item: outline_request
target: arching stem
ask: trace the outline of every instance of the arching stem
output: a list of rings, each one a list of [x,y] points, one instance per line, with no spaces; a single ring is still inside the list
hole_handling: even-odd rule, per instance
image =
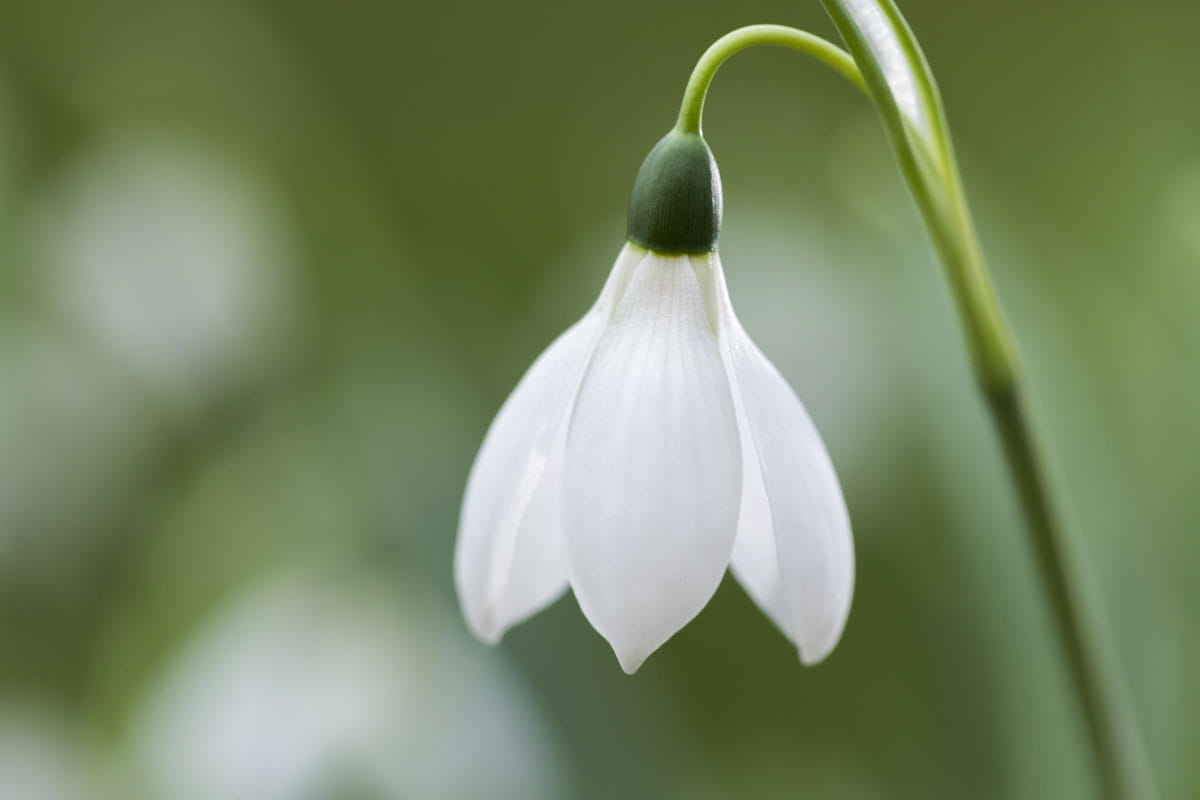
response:
[[[852,82],[865,94],[869,94],[867,87],[852,57],[846,52],[821,37],[793,28],[779,25],[759,24],[737,29],[723,36],[712,44],[700,58],[693,70],[686,87],[676,126],[677,131],[700,134],[702,112],[707,91],[717,70],[731,56],[746,48],[763,45],[770,45],[784,47],[805,53],[824,63]]]
[[[1030,413],[1026,383],[1012,333],[1002,313],[964,195],[936,85],[913,36],[891,0],[822,0],[853,55],[808,32],[777,25],[755,25],[738,29],[718,39],[701,57],[689,79],[675,129],[699,135],[706,93],[717,70],[733,54],[756,45],[783,46],[806,53],[836,70],[869,96],[878,108],[899,166],[950,285],[972,359],[977,381],[994,421],[1021,506],[1056,629],[1083,714],[1101,785],[1110,800],[1152,800],[1155,792],[1136,724],[1125,697],[1115,655],[1109,642],[1105,614],[1087,564],[1059,511],[1040,439]]]

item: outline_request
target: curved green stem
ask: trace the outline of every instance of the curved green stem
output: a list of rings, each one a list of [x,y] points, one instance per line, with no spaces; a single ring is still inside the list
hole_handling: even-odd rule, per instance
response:
[[[723,36],[712,44],[700,58],[690,76],[679,113],[676,129],[682,132],[700,134],[704,102],[709,86],[718,69],[729,57],[746,48],[762,45],[782,46],[805,53],[824,63],[849,80],[867,95],[868,89],[854,60],[849,54],[821,37],[794,28],[778,25],[761,24],[739,28]]]
[[[1058,510],[1043,449],[1030,413],[1026,383],[1013,336],[1001,310],[965,198],[936,84],[913,35],[891,0],[822,0],[853,56],[815,35],[783,26],[757,25],[735,30],[715,42],[701,57],[688,82],[676,129],[699,135],[705,95],[719,66],[732,55],[754,45],[782,45],[812,55],[846,77],[869,96],[878,108],[904,180],[909,188],[952,291],[980,387],[994,421],[1023,511],[1046,594],[1084,717],[1101,784],[1110,800],[1149,800],[1156,795],[1133,717],[1122,689],[1116,658],[1109,642],[1104,611],[1085,562]]]

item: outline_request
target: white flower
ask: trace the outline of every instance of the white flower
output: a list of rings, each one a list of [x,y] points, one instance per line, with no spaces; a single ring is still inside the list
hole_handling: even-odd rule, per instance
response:
[[[790,387],[749,338],[732,310],[716,248],[705,254],[668,256],[628,243],[622,250],[596,305],[539,357],[505,403],[490,428],[470,474],[458,533],[455,570],[460,600],[470,626],[484,641],[497,642],[506,629],[551,603],[570,585],[587,619],[610,642],[625,672],[634,673],[648,656],[701,610],[719,586],[727,564],[754,600],[795,645],[806,665],[825,659],[840,638],[852,598],[854,559],[848,514],[830,459],[812,422]]]

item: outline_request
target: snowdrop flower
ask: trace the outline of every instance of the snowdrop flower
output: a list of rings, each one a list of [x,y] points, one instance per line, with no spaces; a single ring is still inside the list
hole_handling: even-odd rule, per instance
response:
[[[754,600],[795,645],[806,665],[825,659],[840,637],[850,605],[855,567],[848,515],[833,466],[812,421],[787,383],[748,337],[732,308],[716,247],[721,215],[720,179],[710,151],[701,135],[675,129],[652,150],[637,175],[630,207],[628,238],[595,305],[537,359],[502,407],[487,433],[468,480],[457,539],[455,578],[466,619],[479,638],[494,644],[508,628],[554,601],[570,585],[585,616],[612,646],[623,669],[629,674],[706,605],[729,567]]]

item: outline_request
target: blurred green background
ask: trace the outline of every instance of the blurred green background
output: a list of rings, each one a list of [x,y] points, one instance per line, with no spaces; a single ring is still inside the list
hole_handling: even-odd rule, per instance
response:
[[[716,79],[705,122],[727,189],[722,258],[744,323],[809,405],[842,477],[858,543],[857,593],[844,639],[828,661],[809,670],[734,582],[630,679],[568,596],[490,648],[471,640],[455,606],[450,561],[465,476],[491,416],[536,354],[590,304],[623,240],[624,205],[639,161],[671,124],[688,70],[708,42],[737,25],[778,21],[833,35],[816,0],[676,3],[231,2],[8,0],[0,5],[0,798],[180,798],[938,798],[1095,797],[1087,751],[1000,457],[968,371],[952,310],[871,108],[839,78],[793,54],[767,49],[738,56]],[[1135,3],[905,1],[906,12],[940,81],[985,245],[1028,363],[1074,520],[1097,572],[1163,798],[1200,797],[1200,492],[1200,47],[1200,9],[1170,0]]]

